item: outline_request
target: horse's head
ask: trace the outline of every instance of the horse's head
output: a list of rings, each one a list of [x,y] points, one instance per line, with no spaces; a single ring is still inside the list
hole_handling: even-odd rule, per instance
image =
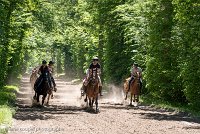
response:
[[[95,73],[91,74],[90,79],[91,84],[94,86],[98,84],[98,76],[97,72],[93,72]]]
[[[44,81],[48,81],[50,78],[50,72],[47,70],[44,71],[42,76],[43,76]]]
[[[136,78],[139,78],[140,77],[140,73],[138,71],[136,74]]]

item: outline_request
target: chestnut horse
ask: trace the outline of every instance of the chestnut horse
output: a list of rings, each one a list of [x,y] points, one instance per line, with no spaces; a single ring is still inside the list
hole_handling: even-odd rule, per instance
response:
[[[131,83],[130,85],[130,89],[128,91],[129,83],[129,79],[131,78],[126,79],[125,83],[124,84],[124,91],[126,92],[125,101],[127,99],[127,95],[130,90],[131,95],[130,102],[131,107],[132,105],[132,101],[134,102],[137,102],[138,104],[139,101],[140,87],[139,73],[138,72],[134,79]],[[134,97],[133,101],[132,99]]]
[[[98,112],[99,111],[98,106],[98,102],[99,86],[99,81],[97,73],[97,71],[96,71],[92,73],[92,76],[90,76],[88,85],[86,87],[86,95],[85,102],[87,102],[89,98],[89,104],[90,108],[93,108],[93,104],[95,101],[96,106],[96,110],[94,111]]]

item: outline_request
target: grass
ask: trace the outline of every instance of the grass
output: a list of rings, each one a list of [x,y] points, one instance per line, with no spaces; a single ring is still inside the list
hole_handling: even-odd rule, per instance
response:
[[[11,125],[12,121],[12,116],[15,112],[14,103],[15,105],[16,96],[15,94],[18,89],[16,86],[5,86],[2,88],[0,88],[0,133],[2,134],[7,133],[7,130],[10,125]]]
[[[196,109],[188,104],[176,103],[172,103],[165,101],[153,98],[153,97],[147,95],[145,96],[141,96],[141,102],[145,104],[147,104],[153,106],[157,108],[160,108],[168,110],[173,110],[179,112],[184,112],[193,117],[198,117],[199,119],[200,115],[200,111]]]

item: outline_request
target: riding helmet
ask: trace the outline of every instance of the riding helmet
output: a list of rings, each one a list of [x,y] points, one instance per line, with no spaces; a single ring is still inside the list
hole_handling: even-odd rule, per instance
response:
[[[98,57],[93,57],[93,61],[96,60],[98,61],[99,60]]]
[[[55,63],[53,61],[49,61],[49,65],[53,65]]]
[[[46,60],[44,60],[43,59],[42,64],[47,64]]]
[[[133,65],[138,67],[138,63],[136,62],[135,61]]]

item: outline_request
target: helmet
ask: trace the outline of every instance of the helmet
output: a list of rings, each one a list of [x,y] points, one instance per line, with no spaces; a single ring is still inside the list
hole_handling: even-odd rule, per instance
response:
[[[96,60],[98,61],[98,57],[93,57],[93,61]]]
[[[53,65],[55,63],[53,61],[49,61],[49,65]]]
[[[43,59],[42,64],[46,64],[48,63],[44,60]]]
[[[135,61],[133,65],[138,67],[138,63],[136,62]]]

